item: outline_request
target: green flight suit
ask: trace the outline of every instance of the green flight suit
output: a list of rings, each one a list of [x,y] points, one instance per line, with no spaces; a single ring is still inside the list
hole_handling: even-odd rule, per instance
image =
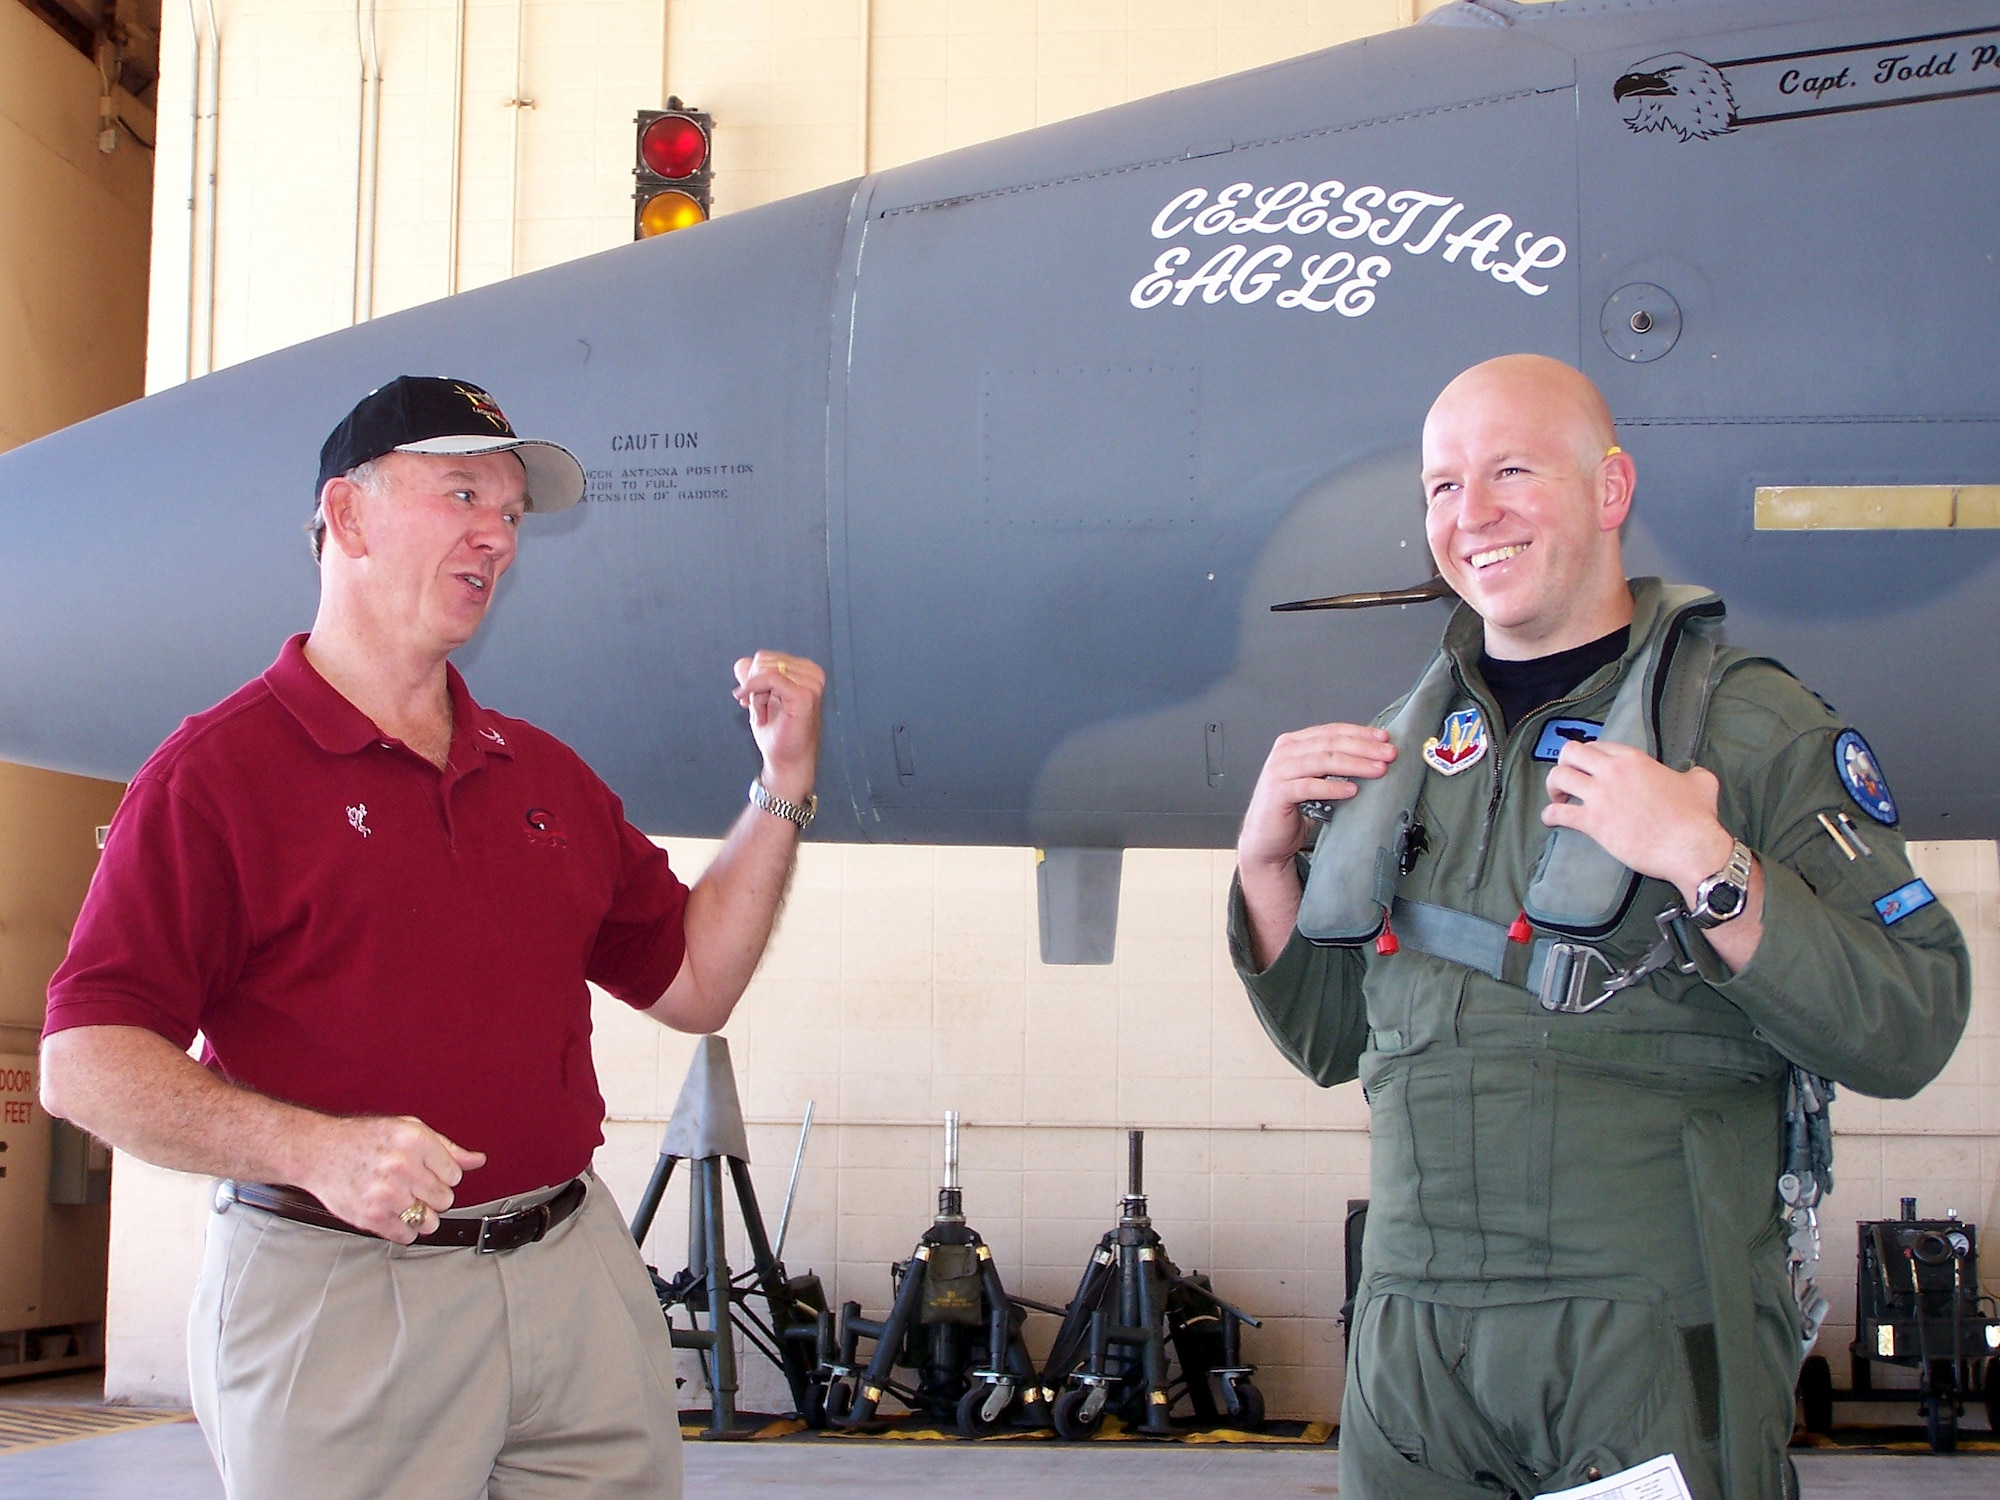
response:
[[[1787,1455],[1799,1345],[1779,1197],[1787,1060],[1869,1095],[1912,1095],[1946,1064],[1969,1014],[1970,960],[1956,924],[1939,901],[1886,924],[1873,903],[1914,880],[1901,835],[1861,814],[1836,769],[1833,746],[1845,725],[1774,663],[1724,651],[1697,759],[1720,778],[1719,820],[1757,854],[1764,872],[1764,936],[1752,961],[1734,977],[1698,936],[1699,976],[1668,971],[1582,1015],[1548,1013],[1532,992],[1411,948],[1316,947],[1297,934],[1265,972],[1251,967],[1240,888],[1231,895],[1231,950],[1259,1018],[1283,1054],[1324,1087],[1360,1076],[1371,1107],[1372,1185],[1343,1410],[1342,1491],[1347,1500],[1456,1500],[1557,1490],[1673,1450],[1702,1500],[1785,1500],[1795,1488]],[[1462,606],[1444,635],[1459,686],[1452,710],[1477,704],[1494,733],[1485,757],[1453,775],[1427,771],[1415,812],[1429,842],[1400,883],[1398,896],[1512,924],[1544,848],[1547,763],[1532,754],[1551,717],[1602,721],[1624,675],[1645,661],[1664,612],[1657,581],[1638,579],[1628,654],[1499,737],[1497,711],[1477,671],[1483,624]],[[1679,894],[1648,878],[1601,951],[1623,966],[1658,936],[1653,918]],[[1817,819],[1847,812],[1870,852],[1850,862]]]

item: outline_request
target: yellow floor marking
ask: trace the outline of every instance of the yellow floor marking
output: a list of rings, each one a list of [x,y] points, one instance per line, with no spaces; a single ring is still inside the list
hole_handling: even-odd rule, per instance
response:
[[[118,1431],[191,1421],[192,1413],[183,1410],[82,1406],[0,1406],[0,1452],[13,1452],[99,1436]]]

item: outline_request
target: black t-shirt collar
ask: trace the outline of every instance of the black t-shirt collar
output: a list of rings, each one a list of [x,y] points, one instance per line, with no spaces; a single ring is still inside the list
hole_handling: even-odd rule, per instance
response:
[[[1476,667],[1502,716],[1501,735],[1543,706],[1567,696],[1601,668],[1619,660],[1628,648],[1631,633],[1629,624],[1586,644],[1541,657],[1524,660],[1496,659],[1482,649]]]

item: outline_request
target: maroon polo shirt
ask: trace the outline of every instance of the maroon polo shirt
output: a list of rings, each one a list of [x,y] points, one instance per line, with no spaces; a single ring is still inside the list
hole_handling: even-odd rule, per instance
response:
[[[625,820],[619,799],[563,743],[525,723],[481,708],[448,666],[455,730],[445,771],[381,732],[308,664],[302,635],[288,642],[270,669],[215,707],[184,722],[138,773],[118,810],[65,960],[51,982],[45,1033],[92,1025],[142,1026],[185,1048],[201,1032],[206,1066],[251,1089],[331,1114],[414,1115],[489,1162],[458,1189],[459,1202],[481,1202],[561,1181],[586,1169],[601,1138],[603,1108],[590,1052],[589,979],[639,1009],[655,1002],[680,969],[687,893],[663,853]]]

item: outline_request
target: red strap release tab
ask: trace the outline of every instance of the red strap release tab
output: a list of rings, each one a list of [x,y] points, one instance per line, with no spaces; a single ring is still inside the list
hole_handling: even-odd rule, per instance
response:
[[[1526,945],[1532,942],[1534,935],[1533,928],[1523,910],[1517,917],[1508,929],[1508,940],[1513,943]]]
[[[1378,955],[1392,955],[1400,952],[1400,945],[1386,916],[1383,927],[1375,942],[1375,950]]]

